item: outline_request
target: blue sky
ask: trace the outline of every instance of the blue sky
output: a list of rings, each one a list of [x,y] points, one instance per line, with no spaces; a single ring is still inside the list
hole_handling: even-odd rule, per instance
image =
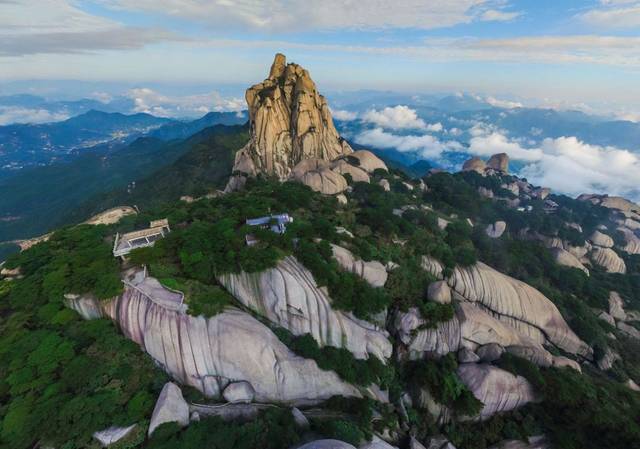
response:
[[[640,116],[640,0],[536,1],[494,0],[399,0],[392,2],[373,0],[334,0],[312,1],[271,0],[0,0],[0,94],[14,80],[78,80],[94,82],[95,86],[134,86],[143,90],[154,84],[180,85],[193,95],[216,91],[241,94],[242,87],[263,79],[276,50],[309,69],[322,90],[372,89],[422,93],[466,91],[521,101],[525,104],[580,108],[619,113],[633,119]]]

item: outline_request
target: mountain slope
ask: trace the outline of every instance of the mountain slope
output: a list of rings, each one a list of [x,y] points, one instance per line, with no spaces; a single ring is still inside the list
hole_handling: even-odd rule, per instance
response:
[[[99,153],[86,154],[67,164],[60,164],[32,169],[0,182],[0,217],[4,218],[0,223],[0,241],[35,236],[69,221],[65,218],[82,203],[97,194],[120,188],[126,192],[127,184],[145,177],[162,167],[172,163],[184,154],[194,150],[205,152],[214,141],[217,134],[229,134],[242,133],[241,128],[235,127],[227,128],[221,125],[202,131],[188,139],[166,142],[150,137],[140,138],[128,146],[109,154]],[[176,180],[169,174],[159,190],[170,188]],[[214,158],[209,162],[215,172],[218,160]],[[228,167],[224,164],[225,158],[221,158],[221,166],[228,174]],[[124,194],[119,197],[124,201],[130,199]]]

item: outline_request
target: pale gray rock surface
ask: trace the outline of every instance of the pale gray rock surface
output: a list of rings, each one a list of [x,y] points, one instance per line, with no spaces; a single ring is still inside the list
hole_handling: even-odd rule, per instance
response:
[[[616,326],[619,330],[628,336],[636,339],[640,339],[640,330],[639,330],[633,326],[621,321],[619,321]]]
[[[477,399],[484,404],[479,416],[481,420],[487,419],[497,413],[513,410],[537,399],[536,398],[533,388],[524,377],[514,375],[491,365],[483,364],[463,364],[458,367],[458,375],[463,383],[467,386]]]
[[[592,353],[591,348],[577,337],[564,320],[556,306],[540,292],[527,284],[503,274],[482,263],[478,263],[469,267],[456,267],[447,281],[453,292],[457,293],[461,298],[488,310],[501,321],[516,329],[519,333],[528,336],[540,344],[548,341],[568,352],[590,357]],[[431,258],[423,257],[423,267],[437,277],[442,276],[442,265]]]
[[[435,329],[421,328],[424,323],[419,311],[415,308],[411,308],[407,313],[398,313],[395,318],[395,327],[398,337],[407,347],[410,359],[419,359],[428,354],[439,356],[465,348],[472,351],[483,345],[495,343],[507,348],[510,352],[520,348],[516,354],[542,366],[551,366],[551,355],[543,348],[541,344],[530,337],[521,333],[510,325],[499,320],[480,308],[468,302],[461,302],[456,305],[456,311],[453,319],[447,322],[439,323]]]
[[[383,287],[387,280],[388,274],[384,265],[377,261],[365,261],[356,257],[352,252],[343,247],[331,243],[334,258],[343,269],[358,275],[369,283],[372,287]]]
[[[595,247],[590,254],[590,257],[593,263],[603,268],[610,273],[617,273],[626,274],[626,265],[624,261],[613,249],[609,248]]]
[[[113,426],[98,432],[93,433],[93,438],[97,440],[103,447],[107,447],[127,437],[138,426],[135,424],[127,427],[119,427]]]
[[[386,165],[383,161],[370,151],[366,150],[358,150],[348,155],[348,159],[354,158],[358,160],[358,162],[354,164],[365,171],[369,173],[373,173],[377,168],[388,172],[388,169]]]
[[[184,399],[180,388],[174,383],[168,381],[164,386],[158,398],[151,417],[148,432],[150,436],[155,430],[159,426],[166,423],[174,422],[183,427],[189,425],[189,406]]]
[[[625,227],[618,227],[617,230],[622,233],[625,239],[626,244],[619,249],[629,254],[640,254],[640,238],[632,230]]]
[[[349,174],[354,182],[363,182],[370,183],[370,178],[367,172],[361,168],[355,166],[350,164],[344,159],[339,159],[332,164],[332,170],[342,175]]]
[[[624,309],[624,301],[617,292],[611,291],[609,295],[608,301],[609,309],[609,315],[615,319],[625,321],[626,319],[626,313]]]
[[[496,221],[495,223],[487,226],[485,232],[489,238],[499,238],[502,236],[506,229],[506,223],[503,221]]]
[[[309,334],[322,346],[344,347],[353,353],[355,357],[363,359],[373,354],[383,361],[391,355],[392,347],[386,331],[374,325],[332,308],[331,299],[324,289],[318,287],[311,273],[293,257],[289,256],[279,262],[276,267],[259,273],[229,273],[218,276],[220,283],[242,304],[258,313],[277,325],[284,327],[296,335]]]
[[[449,287],[445,281],[436,281],[429,284],[427,292],[427,298],[431,301],[441,304],[447,304],[451,303],[451,291]]]
[[[580,261],[576,256],[569,252],[561,248],[551,248],[550,251],[553,258],[557,264],[570,267],[579,269],[589,276],[589,271]]]
[[[390,184],[388,180],[386,179],[381,179],[378,184],[386,191],[390,191]]]
[[[299,175],[294,173],[293,179],[308,186],[313,190],[320,193],[330,195],[338,194],[345,191],[348,186],[346,179],[339,173],[328,168],[319,168],[305,171],[298,171]],[[301,163],[305,163],[307,161],[302,161]]]
[[[297,427],[304,429],[310,428],[310,424],[307,418],[298,408],[294,407],[293,407],[291,411],[294,421]]]
[[[250,383],[246,381],[240,381],[238,382],[232,382],[227,385],[224,389],[222,394],[224,399],[225,400],[230,403],[251,403],[255,396],[255,391]]]
[[[464,162],[462,167],[462,171],[475,171],[480,174],[484,174],[484,171],[486,167],[486,163],[481,159],[477,157],[472,157],[474,158],[469,159]]]
[[[612,238],[608,235],[596,230],[592,234],[589,239],[593,245],[599,246],[605,248],[611,248],[614,246],[614,242]]]
[[[553,356],[553,366],[559,368],[567,367],[575,370],[579,372],[583,372],[579,363],[573,360],[563,356]]]
[[[597,364],[598,368],[604,371],[611,369],[616,361],[620,359],[620,355],[616,352],[611,349],[612,348],[607,348],[605,352],[599,360],[597,360]]]
[[[497,444],[490,447],[489,449],[552,449],[552,445],[548,442],[544,436],[535,436],[529,438],[528,441],[514,440],[505,440]]]
[[[417,449],[421,447],[427,449],[456,449],[454,445],[444,436],[440,435],[441,436],[437,436],[431,437],[426,441],[424,445],[417,446]]]
[[[255,401],[293,404],[303,404],[316,403],[336,395],[359,398],[361,394],[357,388],[342,381],[334,372],[321,370],[314,361],[301,358],[288,349],[269,328],[245,312],[231,308],[210,318],[191,316],[183,312],[165,308],[134,288],[126,287],[123,294],[111,300],[101,302],[98,307],[102,310],[102,316],[110,318],[116,322],[125,336],[137,343],[167,372],[182,384],[194,387],[209,397],[219,397],[222,389],[231,381],[245,380],[255,388]],[[87,309],[77,303],[96,300],[84,297],[68,305],[79,311]]]

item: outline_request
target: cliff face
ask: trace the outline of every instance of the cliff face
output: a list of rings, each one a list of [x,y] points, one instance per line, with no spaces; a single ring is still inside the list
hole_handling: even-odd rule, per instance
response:
[[[318,288],[311,273],[293,257],[287,257],[274,268],[258,273],[225,274],[219,277],[219,281],[238,301],[278,325],[286,328],[296,335],[310,333],[321,346],[327,345],[346,348],[358,358],[364,359],[373,354],[382,360],[391,356],[392,346],[387,337],[387,332],[369,323],[332,308],[330,299],[324,289]]]
[[[277,176],[281,181],[288,178],[294,166],[304,159],[315,158],[330,161],[352,152],[351,148],[339,135],[334,126],[329,108],[324,97],[318,93],[315,84],[307,71],[297,64],[287,64],[285,56],[277,53],[267,79],[245,91],[251,125],[251,138],[248,144],[237,153],[234,170],[249,175],[260,173]]]
[[[210,397],[219,397],[221,392],[231,381],[248,381],[255,390],[255,399],[259,402],[275,402],[297,404],[313,403],[337,395],[359,398],[360,394],[356,388],[342,381],[334,372],[321,370],[314,361],[298,357],[283,344],[270,329],[245,312],[231,308],[211,318],[194,317],[179,310],[172,310],[154,301],[137,289],[127,286],[123,294],[101,304],[90,298],[69,298],[69,305],[87,318],[108,317],[118,324],[125,336],[137,343],[176,380],[183,384],[193,386]]]
[[[540,344],[549,342],[570,353],[577,354],[590,358],[592,354],[591,348],[576,336],[563,318],[556,306],[540,292],[527,284],[503,274],[480,262],[470,267],[456,267],[447,282],[460,299],[474,303],[513,328],[523,335]],[[437,276],[442,276],[442,267],[436,260],[424,257],[423,262],[424,269]]]

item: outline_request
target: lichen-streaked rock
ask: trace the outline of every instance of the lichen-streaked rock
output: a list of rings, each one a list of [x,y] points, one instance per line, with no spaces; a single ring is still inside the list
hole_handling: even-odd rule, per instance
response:
[[[550,251],[554,260],[557,264],[565,266],[579,269],[589,276],[589,270],[582,264],[578,258],[569,252],[561,248],[552,248]]]
[[[595,247],[590,254],[591,261],[595,264],[603,268],[610,273],[615,273],[626,274],[626,265],[624,261],[613,249],[609,248]]]
[[[625,241],[625,245],[620,248],[623,251],[629,254],[640,254],[640,238],[635,234],[633,230],[629,229],[626,227],[618,227],[617,231],[621,232],[624,237]]]
[[[91,298],[78,298],[68,301],[69,306],[79,311],[100,309],[102,315],[115,321],[125,336],[137,343],[166,371],[180,383],[194,387],[210,397],[219,397],[222,389],[231,381],[245,380],[254,387],[256,401],[295,404],[315,403],[336,395],[359,397],[360,393],[355,387],[344,382],[334,372],[321,370],[314,361],[301,358],[288,349],[269,328],[245,312],[231,308],[210,318],[192,316],[178,310],[172,310],[154,301],[137,289],[127,286],[123,294],[89,308],[80,303],[96,301]]]
[[[508,372],[488,364],[463,364],[458,367],[458,375],[463,383],[467,386],[477,399],[484,404],[479,415],[480,420],[487,419],[497,413],[513,410],[536,400],[534,389],[524,377],[514,375]]]
[[[331,300],[324,290],[318,287],[311,273],[293,257],[286,257],[274,268],[258,273],[223,274],[219,276],[219,281],[238,301],[266,318],[275,324],[286,328],[296,335],[310,333],[321,346],[344,347],[353,353],[356,358],[367,358],[369,354],[374,355],[383,360],[391,356],[392,348],[385,331],[372,324],[355,318],[345,313],[332,309]]]
[[[350,251],[338,245],[331,244],[334,258],[344,270],[349,271],[356,274],[369,283],[372,287],[383,287],[387,280],[388,274],[386,268],[381,262],[373,261],[368,262],[358,258]]]
[[[237,154],[233,172],[242,172],[252,176],[259,173],[276,176],[283,181],[289,177],[292,168],[305,158],[316,158],[331,161],[342,155],[352,153],[352,149],[339,135],[335,128],[328,105],[324,97],[319,94],[308,72],[297,64],[287,64],[285,56],[277,53],[267,79],[249,88],[245,95],[249,112],[251,131],[250,141]]]
[[[547,341],[570,353],[591,357],[592,349],[577,337],[564,320],[556,306],[540,292],[527,284],[503,274],[478,261],[476,265],[465,267],[456,267],[447,281],[450,287],[464,300],[475,303],[493,313],[499,320],[508,324],[523,334],[542,344]],[[442,274],[442,264],[428,257],[423,257],[423,267],[439,278]]]
[[[542,366],[551,366],[552,356],[544,349],[540,343],[521,333],[511,326],[499,320],[477,306],[468,302],[463,301],[456,305],[456,312],[453,319],[439,324],[434,328],[422,328],[425,322],[416,308],[409,309],[407,313],[398,313],[395,318],[395,327],[398,337],[407,347],[409,359],[419,359],[427,355],[439,356],[465,348],[474,352],[478,347],[494,343],[506,348],[510,352],[515,352],[520,356]]]
[[[592,233],[589,239],[592,244],[605,248],[610,248],[614,246],[614,242],[612,238],[608,235],[597,230]]]

